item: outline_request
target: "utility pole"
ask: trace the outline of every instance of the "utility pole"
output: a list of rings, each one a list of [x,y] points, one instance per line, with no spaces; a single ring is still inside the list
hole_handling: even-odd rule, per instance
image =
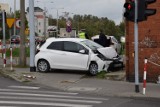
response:
[[[58,37],[59,25],[59,12],[57,12],[61,9],[65,9],[63,8],[53,8],[51,9],[56,9],[57,15],[57,17],[56,21],[57,19],[56,26],[57,26],[56,31],[56,37]]]
[[[30,36],[30,72],[32,72],[36,71],[36,68],[34,63],[35,55],[35,35],[34,20],[34,1],[33,0],[29,0],[29,18],[30,22],[29,22]]]
[[[14,35],[16,35],[16,0],[14,0],[14,21],[15,19],[14,24]]]
[[[46,31],[46,7],[44,7],[44,34],[45,40],[47,38]]]
[[[26,66],[26,56],[25,41],[25,0],[20,0],[20,18],[21,22],[20,33],[20,48],[19,53],[20,51],[19,61],[19,65],[22,66]]]

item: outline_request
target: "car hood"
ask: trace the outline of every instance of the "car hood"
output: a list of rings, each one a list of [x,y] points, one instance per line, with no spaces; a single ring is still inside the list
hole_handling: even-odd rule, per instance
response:
[[[96,49],[107,58],[112,59],[117,56],[117,53],[114,48],[110,47],[106,47],[102,48]]]

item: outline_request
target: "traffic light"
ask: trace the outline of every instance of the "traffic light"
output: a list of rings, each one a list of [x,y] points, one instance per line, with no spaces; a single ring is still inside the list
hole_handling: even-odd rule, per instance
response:
[[[127,19],[125,20],[133,21],[134,23],[135,13],[135,4],[134,0],[131,0],[127,1],[124,5],[125,10],[124,15],[124,17]]]
[[[148,3],[149,4],[156,2],[156,0],[138,0],[138,19],[139,23],[141,21],[147,20],[147,17],[152,15],[156,14],[156,9],[152,9],[148,8],[150,9],[146,8],[148,7]]]

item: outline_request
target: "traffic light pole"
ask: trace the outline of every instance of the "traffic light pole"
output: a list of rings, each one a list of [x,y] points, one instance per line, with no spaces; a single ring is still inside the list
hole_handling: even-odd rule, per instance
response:
[[[138,0],[135,0],[135,13],[134,28],[134,39],[135,43],[134,41],[135,56],[134,59],[135,57],[135,62],[134,60],[135,64],[134,63],[135,66],[135,92],[137,92],[138,94],[139,90],[139,69],[137,68],[139,68],[138,64],[139,66],[138,61]]]

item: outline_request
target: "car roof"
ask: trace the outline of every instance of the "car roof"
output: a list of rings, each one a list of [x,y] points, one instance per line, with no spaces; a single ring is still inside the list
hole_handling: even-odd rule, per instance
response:
[[[49,42],[58,41],[69,41],[80,42],[85,40],[87,39],[75,38],[58,38],[50,37],[52,38],[49,38],[45,41]]]

